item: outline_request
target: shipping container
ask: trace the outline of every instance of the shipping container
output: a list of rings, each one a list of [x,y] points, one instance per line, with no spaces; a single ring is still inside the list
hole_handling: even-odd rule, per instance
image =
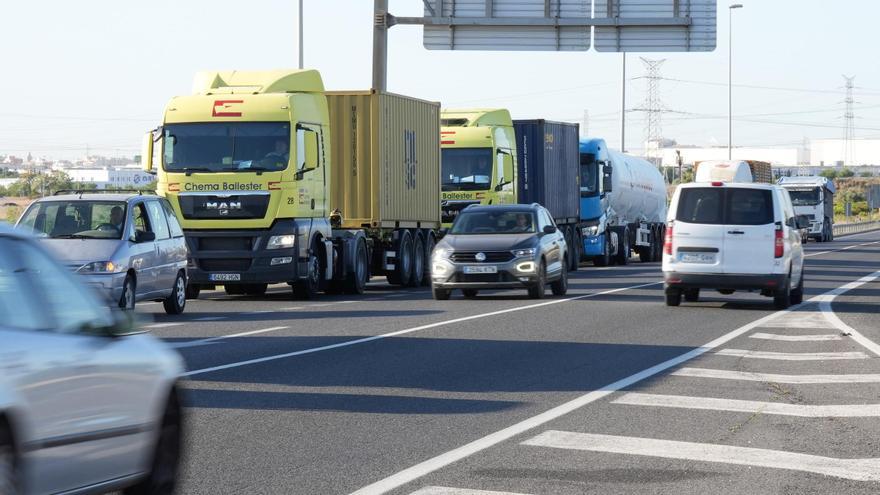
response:
[[[342,217],[341,228],[419,228],[434,229],[440,227],[440,103],[372,90],[368,91],[341,91],[327,92],[332,140],[331,147],[330,208],[339,210]]]
[[[579,124],[541,120],[513,120],[516,138],[518,178],[517,190],[519,203],[538,203],[545,207],[559,224],[573,224],[579,222],[580,210],[579,164]]]

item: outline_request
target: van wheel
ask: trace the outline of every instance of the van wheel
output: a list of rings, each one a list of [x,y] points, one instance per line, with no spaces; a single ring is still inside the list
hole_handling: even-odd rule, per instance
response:
[[[163,306],[167,314],[172,315],[178,315],[184,312],[186,304],[186,281],[183,273],[179,272],[175,280],[171,294],[167,298],[163,300]]]
[[[679,289],[667,288],[665,291],[665,302],[666,306],[675,307],[679,306],[681,303],[682,295],[682,291]]]
[[[700,289],[687,289],[683,291],[684,300],[687,302],[699,302]]]
[[[546,266],[542,259],[536,269],[538,275],[538,279],[534,286],[530,287],[528,291],[529,298],[534,299],[542,299],[545,297],[546,289]]]
[[[19,494],[19,479],[18,468],[12,439],[8,431],[2,426],[0,426],[0,493],[5,494]]]
[[[432,288],[433,299],[438,300],[449,300],[451,295],[451,290],[446,289]]]
[[[344,291],[348,294],[363,294],[366,286],[369,275],[368,270],[368,264],[366,247],[364,241],[358,240],[355,252],[353,272],[349,274],[344,283]]]
[[[149,475],[144,480],[132,487],[123,490],[123,495],[140,495],[173,493],[175,488],[180,459],[181,429],[181,417],[180,408],[175,395],[172,395],[167,405],[158,434]]]
[[[322,274],[321,265],[318,255],[318,250],[317,243],[314,241],[310,250],[308,265],[308,272],[306,278],[301,280],[294,281],[292,290],[295,298],[303,300],[311,300],[317,297],[320,290],[320,283]]]
[[[119,305],[120,308],[126,311],[132,311],[135,309],[136,291],[136,280],[131,275],[127,275],[124,281],[122,294],[120,298]]]
[[[433,234],[429,232],[426,236],[425,241],[424,271],[421,285],[427,287],[431,285],[431,259],[433,250],[436,244],[436,240]]]
[[[607,266],[611,263],[610,248],[610,238],[607,232],[604,236],[603,249],[603,253],[593,258],[593,262],[594,266],[601,267]]]
[[[563,269],[559,278],[555,281],[551,283],[551,290],[554,295],[558,296],[562,296],[566,295],[568,287],[568,275],[567,270]],[[568,263],[568,256],[565,257],[565,263]]]
[[[783,310],[788,308],[792,305],[792,300],[791,277],[788,275],[782,288],[778,289],[774,292],[774,305],[776,309]]]
[[[415,236],[413,243],[412,269],[411,277],[406,286],[413,287],[418,287],[421,283],[424,277],[425,263],[425,256],[424,243],[422,235],[417,233]]]
[[[802,267],[802,272],[800,278],[797,288],[791,290],[791,304],[800,304],[803,302],[804,292],[804,273]]]
[[[411,277],[413,253],[413,240],[409,230],[402,229],[398,231],[398,241],[393,244],[396,252],[396,259],[395,268],[393,272],[388,273],[386,277],[388,282],[393,285],[406,285],[409,281]]]
[[[191,283],[186,285],[186,298],[189,300],[193,300],[198,299],[200,294],[201,288],[198,284],[193,284]]]

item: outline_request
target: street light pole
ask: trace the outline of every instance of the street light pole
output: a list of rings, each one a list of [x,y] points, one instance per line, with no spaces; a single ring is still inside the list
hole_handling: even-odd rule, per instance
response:
[[[733,145],[732,128],[732,22],[733,10],[743,8],[743,4],[733,4],[729,6],[729,55],[728,60],[729,64],[728,71],[728,160],[732,160],[732,149]]]
[[[303,38],[304,40],[303,29],[304,24],[303,19],[303,0],[298,0],[298,33],[299,41],[298,46],[299,50],[298,65],[299,69],[304,69],[304,55]]]

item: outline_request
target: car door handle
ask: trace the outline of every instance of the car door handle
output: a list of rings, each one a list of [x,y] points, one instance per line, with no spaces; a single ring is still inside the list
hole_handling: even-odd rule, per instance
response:
[[[740,235],[744,235],[745,233],[744,231],[734,230],[730,231],[728,231],[728,234]]]

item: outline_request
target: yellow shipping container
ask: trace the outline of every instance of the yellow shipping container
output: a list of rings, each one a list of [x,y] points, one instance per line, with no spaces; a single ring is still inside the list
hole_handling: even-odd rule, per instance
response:
[[[343,228],[440,228],[440,104],[396,94],[372,91],[335,91],[326,93],[329,108],[331,136],[330,208],[341,210]]]

